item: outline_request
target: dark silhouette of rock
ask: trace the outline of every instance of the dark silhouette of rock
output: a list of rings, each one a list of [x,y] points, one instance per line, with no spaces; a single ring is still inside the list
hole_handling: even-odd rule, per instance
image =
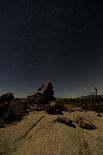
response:
[[[27,114],[28,114],[27,107],[26,103],[24,102],[18,101],[20,102],[15,102],[13,106],[12,104],[12,113],[13,111],[12,115],[13,114],[15,119],[20,119]]]
[[[27,107],[25,103],[21,102],[17,102],[13,101],[10,105],[8,104],[7,108],[6,106],[2,107],[3,109],[3,113],[2,111],[1,119],[5,122],[9,122],[17,120],[15,119],[20,119],[21,118],[27,114],[28,114]]]
[[[27,97],[27,99],[28,107],[33,106],[35,104],[41,105],[42,107],[43,110],[43,105],[45,105],[49,103],[50,103],[50,102],[55,100],[55,97],[53,96],[54,94],[52,83],[46,83],[44,84],[39,88],[35,94]],[[40,110],[40,107],[39,108]]]
[[[4,122],[1,118],[0,121],[0,128],[4,127]]]
[[[7,118],[10,116],[11,106],[11,102],[15,101],[14,100],[14,95],[12,93],[8,93],[6,94],[5,94],[1,96],[0,97],[0,120],[1,118],[4,122],[6,119]]]
[[[14,95],[11,93],[7,93],[9,94],[5,94],[0,97],[0,119],[5,122],[10,122],[15,120],[21,118],[28,113],[27,108],[27,106],[25,102],[18,100],[14,100]]]
[[[10,107],[10,103],[8,102],[4,102],[0,103],[0,118],[3,119],[4,119],[4,116],[7,115],[8,110],[9,112]]]
[[[9,102],[14,100],[14,95],[12,93],[8,93],[6,94],[5,94],[1,96],[0,97],[0,102]]]
[[[102,117],[102,116],[99,112],[97,115],[98,117]]]
[[[55,99],[53,95],[54,95],[53,87],[52,83],[46,83],[42,85],[35,94],[37,96],[42,96],[46,98],[47,101],[48,99],[48,102],[56,100]]]

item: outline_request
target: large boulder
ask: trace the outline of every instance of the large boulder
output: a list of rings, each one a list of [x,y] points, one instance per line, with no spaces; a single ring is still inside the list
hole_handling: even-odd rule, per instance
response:
[[[8,111],[9,111],[10,107],[10,102],[3,102],[1,103],[0,104],[0,118],[3,119],[4,119],[4,114],[5,116]]]
[[[1,120],[5,122],[10,122],[15,120],[21,118],[28,113],[27,108],[27,107],[26,103],[20,100],[14,100],[14,95],[11,93],[7,93],[9,94],[5,94],[0,97],[0,120]]]
[[[10,104],[13,100],[14,102],[14,95],[12,93],[9,93],[5,94],[1,96],[0,97],[0,119],[5,120],[5,119],[8,115],[9,112],[11,108],[10,109]]]
[[[28,107],[32,106],[36,104],[41,105],[45,105],[49,103],[50,103],[50,102],[55,100],[55,97],[53,96],[54,94],[52,83],[46,83],[42,85],[37,91],[37,92],[34,93],[36,94],[27,97],[27,99]]]
[[[53,97],[54,94],[53,87],[52,83],[46,83],[42,85],[35,94],[37,96],[44,96],[49,102],[55,100],[54,95]]]
[[[9,102],[13,100],[14,100],[14,95],[12,93],[9,93],[5,94],[1,96],[0,97],[0,102]]]

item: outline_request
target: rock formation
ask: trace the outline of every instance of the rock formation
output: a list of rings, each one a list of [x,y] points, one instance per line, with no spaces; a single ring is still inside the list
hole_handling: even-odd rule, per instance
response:
[[[19,101],[21,100],[16,101],[14,98],[14,95],[12,93],[8,93],[3,95],[0,97],[0,120],[1,120],[0,122],[4,121],[2,122],[6,123],[4,122],[10,122],[16,120],[14,119],[18,119],[20,118],[28,113],[27,111],[27,107],[25,103],[26,102]]]
[[[46,83],[42,85],[37,91],[34,95],[28,96],[26,101],[21,99],[14,99],[14,95],[12,93],[8,93],[1,96],[0,99],[0,118],[1,122],[3,121],[4,123],[6,122],[10,122],[21,118],[27,114],[29,109],[31,110],[31,107],[33,107],[32,110],[40,111],[45,109],[45,105],[49,104],[51,101],[55,100],[54,96],[53,95],[54,93],[52,83]],[[1,125],[2,123],[0,123]]]
[[[1,96],[0,97],[0,103],[3,102],[9,102],[14,100],[14,95],[12,93],[9,93],[5,94]]]
[[[39,88],[35,94],[27,97],[27,102],[31,105],[36,104],[41,105],[45,105],[49,103],[50,103],[50,102],[55,100],[55,97],[53,95],[54,93],[52,83],[46,83],[44,84]]]

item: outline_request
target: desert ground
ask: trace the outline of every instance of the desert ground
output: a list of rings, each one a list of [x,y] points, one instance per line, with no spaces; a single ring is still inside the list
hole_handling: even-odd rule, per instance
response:
[[[24,116],[22,120],[17,122],[13,122],[5,125],[5,128],[1,128],[0,131],[0,154],[11,155],[102,155],[103,153],[103,117],[98,117],[95,112],[90,111],[88,112],[82,112],[78,111],[70,113],[66,112],[64,112],[62,116],[58,115],[48,115],[46,112],[43,111],[39,112],[30,112],[28,116]],[[77,119],[82,117],[85,120],[95,124],[96,128],[97,129],[91,130],[87,130],[82,128],[77,124],[75,123]],[[72,120],[75,126],[75,128],[68,125],[62,123],[56,122],[57,117],[67,118],[68,120]]]

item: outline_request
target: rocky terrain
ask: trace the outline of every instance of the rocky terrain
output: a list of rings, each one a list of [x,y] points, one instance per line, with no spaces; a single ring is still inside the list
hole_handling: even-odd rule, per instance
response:
[[[0,97],[0,151],[0,155],[102,155],[103,153],[103,114],[95,111],[85,110],[78,106],[73,106],[66,101],[65,105],[61,100],[55,100],[53,88],[52,83],[48,83],[41,86],[35,94],[30,96],[25,99],[15,99],[13,93],[5,94]]]
[[[10,124],[6,124],[5,127],[0,129],[0,154],[23,155],[69,155],[73,154],[77,155],[81,154],[86,155],[102,155],[103,153],[103,117],[98,117],[95,112],[75,112],[71,113],[65,112],[62,116],[58,115],[49,115],[45,112],[43,111],[41,112],[32,112],[27,116],[23,117],[22,121],[13,122]],[[77,120],[82,118],[86,123],[95,125],[95,129],[94,126],[90,129],[84,129],[79,125],[81,124],[76,124]]]

